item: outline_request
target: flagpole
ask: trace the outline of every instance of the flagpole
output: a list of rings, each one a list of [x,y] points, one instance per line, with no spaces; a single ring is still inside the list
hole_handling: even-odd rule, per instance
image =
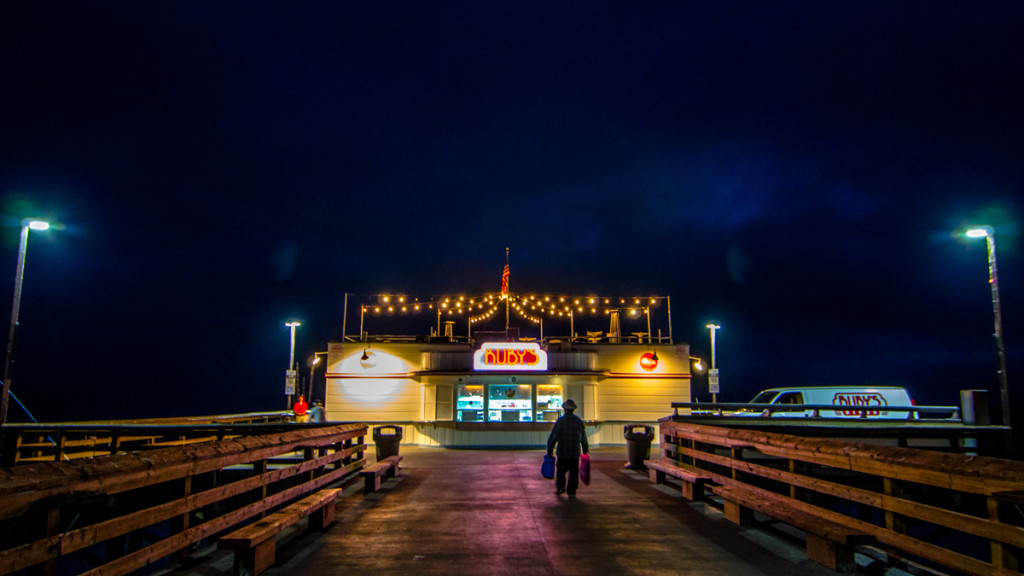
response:
[[[509,336],[509,319],[510,315],[509,308],[509,296],[507,291],[505,295],[506,321],[505,329],[506,333],[506,340]],[[505,271],[509,270],[509,247],[506,247],[506,260]],[[507,282],[506,284],[506,290],[507,288]]]

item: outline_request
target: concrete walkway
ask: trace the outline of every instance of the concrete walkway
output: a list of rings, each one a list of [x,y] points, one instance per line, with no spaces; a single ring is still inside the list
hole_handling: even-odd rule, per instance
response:
[[[624,469],[625,447],[594,450],[592,483],[581,487],[577,501],[555,496],[553,482],[540,477],[541,451],[469,451],[402,447],[403,467],[399,477],[388,481],[380,492],[363,497],[361,482],[348,489],[337,505],[337,522],[325,533],[287,533],[279,537],[277,564],[265,575],[420,574],[638,575],[642,574],[801,575],[835,574],[805,558],[801,543],[757,529],[746,529],[730,523],[712,508],[683,500],[676,487],[651,485],[646,475]],[[208,575],[231,574],[231,559],[222,551],[210,551],[189,568],[172,572]]]

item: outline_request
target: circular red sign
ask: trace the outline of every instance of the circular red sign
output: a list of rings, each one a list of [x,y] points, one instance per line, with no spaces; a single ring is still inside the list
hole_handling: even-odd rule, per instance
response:
[[[640,365],[643,370],[647,371],[651,371],[655,369],[658,364],[658,360],[652,352],[646,352],[641,356],[640,361]]]

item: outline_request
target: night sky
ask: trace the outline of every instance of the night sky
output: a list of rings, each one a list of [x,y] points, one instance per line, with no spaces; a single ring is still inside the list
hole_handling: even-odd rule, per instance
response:
[[[65,228],[30,235],[13,391],[43,421],[222,413],[283,409],[289,319],[300,319],[296,352],[301,359],[341,338],[344,294],[400,293],[419,298],[498,291],[508,246],[513,292],[561,295],[671,296],[674,339],[709,357],[708,322],[720,323],[716,351],[724,401],[747,401],[761,388],[783,385],[888,384],[907,386],[919,404],[956,405],[960,388],[987,388],[999,413],[992,311],[984,242],[956,236],[968,222],[995,227],[1014,421],[1024,425],[1024,282],[1020,220],[1024,193],[1024,6],[1019,1],[801,2],[14,2],[0,4],[0,273],[0,302],[11,302],[20,220],[27,216],[49,216]],[[358,332],[358,296],[350,296],[347,333]],[[407,333],[425,333],[435,320],[413,318]],[[696,378],[694,395],[709,401],[705,377]],[[13,403],[10,420],[28,420]]]

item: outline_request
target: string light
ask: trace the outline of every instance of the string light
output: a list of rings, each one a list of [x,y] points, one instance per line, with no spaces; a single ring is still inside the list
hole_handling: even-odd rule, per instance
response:
[[[446,312],[448,316],[471,315],[468,319],[472,322],[480,322],[496,315],[503,302],[508,299],[510,307],[526,320],[536,323],[541,321],[537,314],[562,317],[578,315],[608,315],[615,310],[621,310],[634,317],[644,314],[650,315],[650,309],[658,307],[666,297],[659,296],[620,298],[589,296],[585,297],[524,295],[489,293],[472,296],[462,295],[422,301],[402,295],[382,294],[372,296],[381,304],[373,305],[361,304],[360,309],[363,314],[379,315],[431,311]],[[618,305],[612,303],[618,299]]]

